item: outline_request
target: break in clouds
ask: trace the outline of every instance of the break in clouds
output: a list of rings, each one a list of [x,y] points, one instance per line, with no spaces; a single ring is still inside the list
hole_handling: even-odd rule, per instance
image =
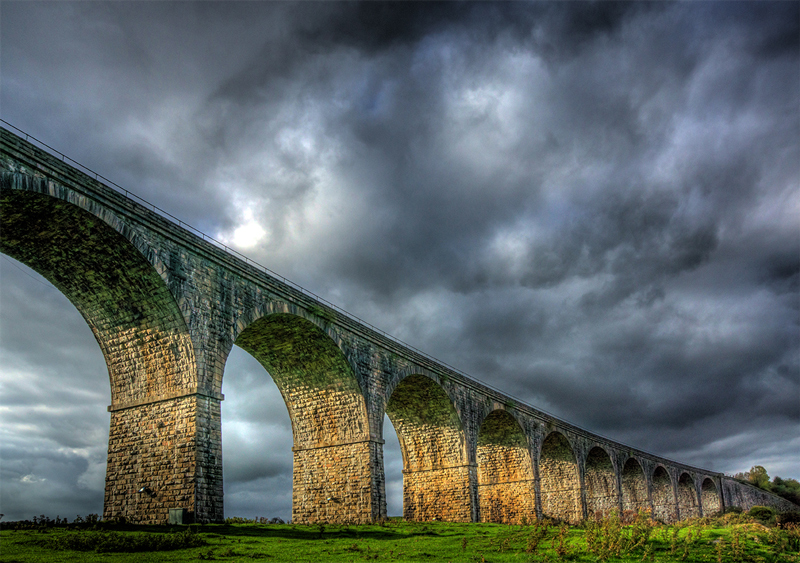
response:
[[[800,456],[800,173],[800,9],[796,3],[178,3],[3,3],[0,21],[1,117],[146,199],[378,327],[499,389],[596,433],[686,463],[732,474],[762,464],[774,475],[799,478]],[[8,519],[101,512],[110,394],[103,356],[78,311],[46,281],[6,256],[0,258],[0,436],[2,511]],[[263,367],[236,348],[225,369],[223,428],[226,515],[289,517],[291,508],[291,428],[280,395]],[[391,425],[386,425],[389,514],[401,513],[401,461]]]

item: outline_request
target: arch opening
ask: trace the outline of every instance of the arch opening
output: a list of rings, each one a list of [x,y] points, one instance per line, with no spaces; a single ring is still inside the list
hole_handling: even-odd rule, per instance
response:
[[[293,439],[290,418],[284,400],[273,379],[266,374],[263,365],[237,345],[226,358],[223,379],[226,399],[222,404],[223,465],[225,504],[225,516],[280,518],[287,522],[292,517],[292,487]]]
[[[79,310],[103,352],[110,382],[111,410],[104,507],[104,518],[123,517],[134,523],[165,523],[169,506],[184,507],[197,514],[199,520],[222,518],[222,485],[214,479],[219,443],[212,430],[207,439],[198,439],[197,427],[212,425],[220,402],[197,397],[197,373],[194,350],[184,319],[169,288],[145,255],[125,236],[96,215],[70,202],[43,191],[44,179],[23,176],[25,189],[3,189],[0,198],[0,251],[30,267],[54,285]],[[151,488],[153,495],[136,495],[136,484]],[[196,480],[198,471],[207,474],[209,479]],[[186,442],[197,444],[191,451],[183,446]],[[209,464],[198,461],[200,450]],[[196,503],[201,494],[205,499],[202,507]],[[186,424],[186,414],[194,415],[191,422]]]
[[[580,484],[577,461],[571,445],[564,435],[558,432],[551,432],[543,442],[539,460],[539,471],[541,508],[543,516],[564,520],[576,524],[582,520],[581,495]]]
[[[652,496],[653,512],[654,518],[660,521],[668,523],[674,522],[677,518],[675,500],[671,478],[664,467],[658,466],[655,470],[652,477]]]
[[[699,508],[697,495],[694,482],[691,476],[687,473],[682,473],[679,479],[677,490],[679,514],[681,519],[693,518],[699,516]]]
[[[382,484],[374,483],[371,469],[382,454],[381,443],[370,437],[366,405],[359,383],[352,368],[336,343],[314,323],[302,317],[287,313],[275,313],[260,318],[245,328],[237,337],[235,343],[255,358],[273,379],[283,398],[292,425],[293,451],[292,521],[299,523],[324,522],[370,522],[380,517]]]
[[[70,203],[51,196],[20,190],[3,190],[0,200],[0,251],[23,263],[47,279],[73,303],[89,325],[103,352],[108,367],[113,403],[127,403],[197,385],[194,353],[185,322],[169,289],[153,266],[132,243],[96,216]]]
[[[426,376],[415,374],[405,378],[394,388],[386,407],[386,412],[398,435],[403,462],[403,517],[408,520],[423,521],[440,520],[458,522],[472,522],[474,504],[470,484],[473,480],[474,467],[468,464],[465,448],[465,437],[461,421],[450,398],[440,385]]]
[[[479,521],[512,524],[535,520],[535,502],[533,469],[527,440],[523,430],[514,417],[505,410],[495,410],[485,418],[478,433],[476,458],[477,462],[479,513]]]
[[[589,451],[586,459],[585,478],[587,513],[588,518],[604,517],[614,510],[619,510],[619,498],[617,493],[616,476],[610,456],[603,448],[596,446]]]
[[[0,258],[0,358],[0,383],[4,407],[0,414],[0,425],[4,429],[0,441],[3,470],[2,487],[2,506],[6,521],[30,519],[31,514],[102,514],[110,416],[106,409],[111,399],[105,360],[95,338],[85,320],[64,295],[33,270],[3,254]]]
[[[701,492],[702,510],[704,516],[710,516],[721,511],[722,507],[721,506],[720,497],[716,485],[712,479],[707,477],[702,483]]]
[[[628,458],[623,468],[621,475],[621,485],[622,505],[623,513],[633,516],[640,511],[645,511],[649,509],[646,478],[641,464],[634,458]]]

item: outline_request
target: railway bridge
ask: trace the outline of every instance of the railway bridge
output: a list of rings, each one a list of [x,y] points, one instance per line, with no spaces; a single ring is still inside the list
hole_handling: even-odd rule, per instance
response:
[[[658,457],[596,435],[519,402],[399,342],[211,240],[124,191],[113,188],[5,128],[0,130],[0,251],[41,273],[75,305],[93,331],[108,366],[111,397],[104,517],[143,523],[166,523],[170,508],[185,508],[199,523],[224,520],[220,405],[225,361],[235,343],[255,357],[277,384],[287,407],[293,430],[293,522],[374,522],[386,516],[382,421],[387,414],[397,432],[403,457],[403,511],[406,519],[516,523],[546,516],[573,522],[604,512],[649,509],[659,519],[670,521],[718,511],[724,507],[763,504],[792,509],[779,498],[716,473]]]

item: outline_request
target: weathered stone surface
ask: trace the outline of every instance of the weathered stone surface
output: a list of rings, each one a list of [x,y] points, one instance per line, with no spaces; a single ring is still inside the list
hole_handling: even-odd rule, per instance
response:
[[[585,494],[587,509],[587,517],[592,518],[607,515],[613,511],[619,511],[619,496],[617,491],[616,472],[609,455],[603,448],[596,446],[590,450],[585,463]]]
[[[381,445],[374,442],[366,441],[357,443],[294,450],[293,493],[293,521],[306,523],[325,522],[356,523],[368,523],[376,521],[380,516],[380,505],[371,479],[382,450]]]
[[[416,520],[486,521],[514,523],[544,515],[573,522],[614,509],[651,509],[657,518],[667,521],[736,506],[770,505],[780,510],[798,509],[789,502],[724,476],[657,457],[594,435],[505,396],[393,340],[235,256],[0,128],[0,250],[40,272],[72,300],[92,329],[107,361],[111,394],[111,416],[104,516],[145,523],[167,523],[170,508],[184,508],[200,522],[223,520],[220,400],[225,362],[234,343],[251,353],[277,383],[292,421],[294,442],[293,515],[294,522],[371,522],[387,516],[383,470],[383,419],[388,415],[398,433],[404,464],[404,516]]]
[[[620,476],[621,480],[622,511],[627,511],[636,512],[650,510],[650,506],[647,483],[643,469],[641,465],[636,459],[631,457],[627,459]]]
[[[709,515],[719,512],[722,508],[718,488],[713,479],[708,477],[703,480],[701,488],[701,509],[704,515]]]
[[[446,392],[433,380],[425,376],[415,374],[405,378],[395,387],[387,404],[386,411],[398,435],[404,464],[404,518],[411,520],[424,520],[472,521],[473,507],[470,491],[472,471],[467,459],[465,437],[460,418]]]
[[[574,451],[568,440],[561,434],[557,432],[551,432],[544,441],[538,463],[541,495],[541,511],[544,516],[564,520],[568,522],[577,523],[583,519],[583,513],[581,501],[581,488],[579,471]]]
[[[477,460],[479,515],[480,521],[487,522],[518,524],[524,521],[533,521],[536,517],[534,472],[528,442],[523,430],[511,414],[503,410],[494,410],[482,423],[477,441]]]
[[[697,491],[695,484],[691,476],[687,473],[682,473],[678,482],[678,505],[679,517],[682,519],[691,518],[699,516],[699,505]]]
[[[725,506],[737,506],[744,510],[748,510],[754,506],[766,506],[771,507],[780,512],[797,511],[798,506],[785,499],[776,496],[748,484],[742,483],[730,478],[723,479],[723,497],[725,502]]]
[[[651,486],[652,495],[652,511],[654,518],[664,522],[674,522],[677,518],[677,505],[675,489],[671,478],[664,466],[658,465],[651,477],[652,487]]]

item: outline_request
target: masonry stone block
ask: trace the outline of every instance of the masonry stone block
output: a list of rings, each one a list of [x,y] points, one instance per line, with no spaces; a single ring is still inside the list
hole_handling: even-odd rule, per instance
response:
[[[719,492],[716,484],[712,478],[706,477],[703,481],[701,487],[701,508],[704,516],[710,516],[722,510],[722,505]]]

